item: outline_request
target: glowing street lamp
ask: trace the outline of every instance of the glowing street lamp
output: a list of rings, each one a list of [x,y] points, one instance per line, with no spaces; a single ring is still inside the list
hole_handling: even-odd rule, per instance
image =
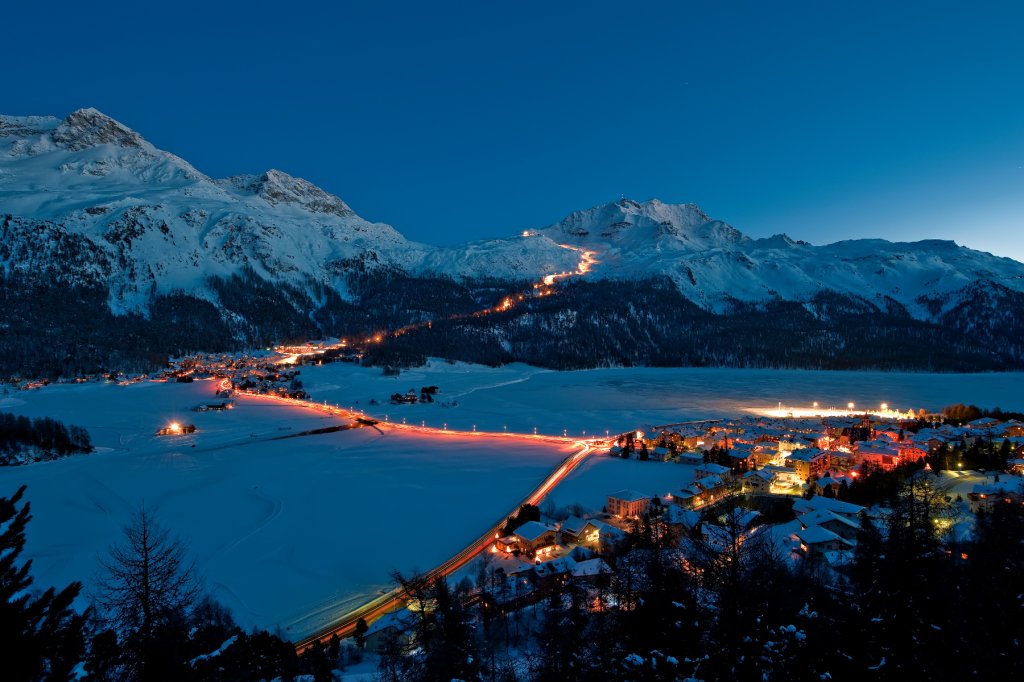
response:
[[[887,403],[883,402],[882,404],[881,402],[881,409],[884,411],[888,410],[888,406],[889,407]]]
[[[854,409],[855,405],[853,402],[849,402],[847,406],[849,408],[847,409],[851,411]]]

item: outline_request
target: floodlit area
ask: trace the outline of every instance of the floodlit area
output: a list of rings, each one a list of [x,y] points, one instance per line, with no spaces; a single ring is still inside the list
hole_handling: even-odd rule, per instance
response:
[[[1024,373],[948,374],[699,368],[622,368],[559,372],[518,364],[495,368],[433,359],[424,367],[404,371],[397,377],[384,376],[380,368],[366,368],[347,363],[303,367],[301,379],[314,400],[353,406],[382,419],[465,430],[511,431],[577,437],[613,434],[645,425],[662,425],[691,420],[734,417],[746,414],[795,415],[882,411],[933,410],[958,402],[1008,409],[1024,409]],[[432,404],[390,405],[390,395],[437,385],[439,390]]]
[[[434,436],[367,427],[333,433],[280,438],[345,421],[314,411],[251,397],[238,401],[232,411],[195,413],[189,408],[212,398],[213,382],[165,384],[55,386],[3,396],[1,409],[31,416],[45,415],[90,429],[98,453],[20,467],[0,467],[0,488],[7,496],[25,482],[33,513],[26,550],[37,586],[62,585],[77,579],[88,584],[97,571],[97,557],[118,539],[134,508],[143,501],[167,527],[187,541],[212,594],[230,608],[242,625],[278,629],[289,640],[310,634],[390,586],[390,570],[428,570],[451,558],[517,506],[574,448],[569,445],[452,434]],[[156,437],[155,431],[173,421],[196,425],[195,434]]]

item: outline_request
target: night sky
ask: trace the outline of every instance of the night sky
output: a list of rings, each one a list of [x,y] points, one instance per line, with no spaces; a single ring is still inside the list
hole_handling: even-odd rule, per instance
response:
[[[0,113],[65,115],[78,107],[95,106],[214,177],[277,168],[308,179],[343,198],[363,217],[392,224],[410,239],[439,244],[506,235],[557,221],[569,211],[625,197],[695,203],[755,238],[781,232],[819,244],[852,237],[943,238],[1024,261],[1024,15],[1020,2],[742,2],[690,3],[421,2],[245,3],[230,9],[211,1],[165,3],[9,3],[4,7]]]

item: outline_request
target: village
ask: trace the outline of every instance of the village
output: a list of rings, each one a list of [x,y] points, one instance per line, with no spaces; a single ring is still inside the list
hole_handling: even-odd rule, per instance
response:
[[[475,586],[465,589],[470,601],[506,613],[524,609],[570,587],[586,592],[591,611],[614,607],[611,584],[637,551],[656,546],[675,553],[685,566],[694,554],[709,553],[736,558],[748,544],[783,557],[793,568],[829,581],[849,570],[864,524],[884,525],[889,509],[883,504],[857,504],[849,500],[866,477],[930,477],[949,505],[931,522],[952,535],[969,538],[975,514],[991,512],[997,504],[1024,505],[1024,422],[983,417],[960,425],[940,422],[942,415],[888,417],[866,414],[837,417],[756,417],[688,423],[624,433],[612,440],[605,454],[610,457],[640,460],[666,468],[665,480],[672,480],[675,466],[693,482],[667,490],[609,490],[603,510],[587,513],[581,509],[523,508],[506,523],[487,552],[477,559]],[[416,615],[403,609],[370,624],[364,636],[367,649],[380,652],[398,638],[408,645]],[[998,470],[974,471],[970,452],[993,451],[1003,464]],[[951,464],[946,471],[934,471],[931,462]]]

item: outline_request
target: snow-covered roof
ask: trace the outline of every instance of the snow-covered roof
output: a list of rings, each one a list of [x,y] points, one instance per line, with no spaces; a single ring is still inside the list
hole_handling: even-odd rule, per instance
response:
[[[514,535],[523,540],[529,542],[535,541],[544,535],[545,533],[552,532],[554,529],[547,525],[536,521],[528,521],[514,531]]]
[[[623,489],[609,495],[609,499],[616,499],[628,502],[633,502],[645,499],[650,499],[652,496],[648,494],[641,493],[634,490],[627,489]]]
[[[860,524],[849,518],[828,510],[821,509],[815,511],[809,512],[798,517],[801,524],[807,527],[824,523],[833,522],[838,522],[852,529],[860,529]]]
[[[588,524],[594,525],[593,521],[585,519],[575,516],[571,516],[562,522],[560,529],[562,532],[577,536],[584,531]]]
[[[610,574],[611,570],[602,558],[594,558],[585,561],[577,562],[572,569],[572,575],[575,577],[588,577],[602,574]]]
[[[836,541],[849,545],[850,543],[835,533],[819,526],[815,525],[795,532],[795,534],[801,541],[809,545],[823,542]]]
[[[834,512],[841,515],[856,515],[863,511],[864,507],[854,504],[834,499],[821,496],[815,496],[809,499],[799,499],[795,500],[792,507],[794,512],[799,515],[819,510],[826,510]]]
[[[804,449],[796,450],[789,455],[788,459],[792,460],[810,462],[823,456],[827,456],[829,452],[813,448],[808,448]]]

